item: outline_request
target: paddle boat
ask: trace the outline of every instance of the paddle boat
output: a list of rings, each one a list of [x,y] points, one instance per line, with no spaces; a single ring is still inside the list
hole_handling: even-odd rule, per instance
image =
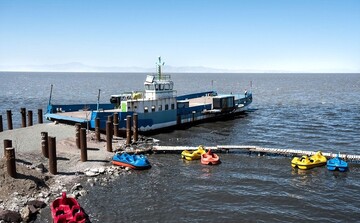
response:
[[[52,215],[53,221],[55,223],[85,223],[86,221],[86,216],[79,204],[75,198],[67,197],[66,192],[63,192],[61,197],[56,199],[51,203],[50,207]]]
[[[201,157],[201,163],[207,165],[216,165],[221,163],[220,159],[218,155],[214,153],[209,149],[208,152],[202,154]]]
[[[115,165],[132,168],[132,169],[141,170],[147,169],[151,168],[151,165],[146,156],[141,154],[135,154],[121,153],[117,153],[113,156],[112,161],[112,163]]]
[[[181,154],[182,159],[185,159],[190,161],[192,160],[196,160],[200,159],[202,154],[206,153],[206,152],[203,146],[200,145],[197,150],[193,151],[184,150]]]
[[[321,151],[318,151],[317,153],[311,156],[310,157],[306,155],[301,157],[294,157],[291,162],[291,166],[295,168],[304,169],[302,170],[310,169],[315,167],[322,166],[326,164],[327,160],[325,156],[323,156]]]
[[[338,170],[341,172],[344,172],[348,170],[348,163],[339,157],[339,155],[335,156],[337,157],[331,159],[327,161],[327,169],[331,171]]]

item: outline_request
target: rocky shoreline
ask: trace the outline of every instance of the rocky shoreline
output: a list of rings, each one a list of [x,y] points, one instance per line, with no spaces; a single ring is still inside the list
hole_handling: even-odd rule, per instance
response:
[[[76,147],[74,126],[58,125],[51,123],[32,126],[31,128],[25,128],[2,132],[0,134],[0,140],[7,139],[11,139],[16,150],[16,160],[17,178],[12,178],[6,174],[6,162],[4,158],[0,160],[0,223],[11,222],[34,222],[38,213],[55,199],[60,196],[63,191],[67,192],[68,196],[78,197],[86,195],[89,189],[96,184],[104,185],[111,181],[115,180],[120,174],[128,174],[129,169],[111,165],[110,161],[114,153],[106,151],[106,143],[103,139],[99,142],[95,141],[94,133],[89,130],[87,136],[88,158],[88,162],[80,162],[80,150]],[[58,175],[51,175],[48,170],[48,159],[41,155],[41,132],[45,129],[51,130],[53,136],[61,135],[56,143]],[[125,149],[125,139],[117,138],[112,141],[114,151],[120,151]],[[29,135],[37,135],[27,142],[22,141]],[[142,142],[148,141],[141,137]],[[86,181],[85,185],[79,184]],[[106,138],[102,134],[102,139]]]

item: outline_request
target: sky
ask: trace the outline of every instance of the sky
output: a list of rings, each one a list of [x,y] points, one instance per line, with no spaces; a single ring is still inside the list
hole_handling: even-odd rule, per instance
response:
[[[0,70],[10,67],[15,70],[22,66],[37,66],[76,63],[100,67],[154,67],[157,57],[161,55],[167,66],[186,67],[198,66],[236,71],[285,72],[360,72],[360,0],[177,0],[30,0],[0,0]]]

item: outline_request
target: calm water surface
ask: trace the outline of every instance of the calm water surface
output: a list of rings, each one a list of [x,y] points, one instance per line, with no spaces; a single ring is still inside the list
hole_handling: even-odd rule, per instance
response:
[[[184,162],[177,154],[149,155],[153,167],[148,171],[133,171],[119,176],[117,180],[104,186],[95,186],[87,196],[80,198],[80,202],[91,218],[91,222],[293,222],[297,221],[338,222],[360,222],[360,164],[352,163],[348,173],[328,172],[324,166],[307,171],[293,170],[290,166],[291,157],[261,157],[239,153],[221,154],[222,163],[218,166],[204,166],[197,162]],[[181,130],[155,135],[161,145],[187,145],[196,146],[200,144],[211,146],[226,144],[252,145],[279,148],[315,150],[360,154],[360,74],[172,74],[178,95],[213,89],[226,93],[249,90],[249,81],[253,83],[252,90],[254,98],[251,111],[237,119],[224,122],[215,122],[198,125],[186,130]],[[13,109],[14,128],[20,126],[20,106],[35,110],[46,107],[49,97],[50,85],[54,84],[52,103],[96,103],[98,90],[101,89],[101,102],[107,103],[110,95],[124,91],[142,90],[145,74],[65,73],[4,73],[0,74],[0,109],[6,130],[6,109]],[[49,213],[43,213],[36,222],[49,222]]]

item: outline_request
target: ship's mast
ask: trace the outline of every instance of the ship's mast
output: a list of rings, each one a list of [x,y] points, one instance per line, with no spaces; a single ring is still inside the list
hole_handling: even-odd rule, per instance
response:
[[[165,63],[166,62],[161,62],[161,57],[158,57],[158,62],[156,63],[157,67],[158,75],[159,80],[161,80],[161,68]]]

